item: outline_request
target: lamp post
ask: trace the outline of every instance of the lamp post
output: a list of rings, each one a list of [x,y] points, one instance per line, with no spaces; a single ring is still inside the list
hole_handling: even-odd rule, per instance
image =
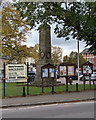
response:
[[[78,41],[78,85],[79,83],[79,39]]]

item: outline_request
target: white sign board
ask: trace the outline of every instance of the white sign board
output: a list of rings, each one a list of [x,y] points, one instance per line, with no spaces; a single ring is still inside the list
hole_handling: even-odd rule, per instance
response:
[[[9,78],[5,81],[8,82],[27,82],[27,78],[26,80],[27,74],[27,66],[24,64],[7,64],[6,67],[6,78]]]

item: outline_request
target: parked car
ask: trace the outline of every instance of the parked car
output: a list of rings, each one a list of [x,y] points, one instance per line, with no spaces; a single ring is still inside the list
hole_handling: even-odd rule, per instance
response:
[[[36,72],[32,71],[28,73],[28,78],[29,76],[28,82],[30,82],[34,81],[35,75],[35,73]]]
[[[80,79],[82,82],[83,78],[83,74],[82,73],[79,77],[79,81]]]
[[[78,80],[78,72],[75,72],[75,75],[68,78],[71,80]],[[83,74],[81,73],[83,72],[79,71],[79,77]]]

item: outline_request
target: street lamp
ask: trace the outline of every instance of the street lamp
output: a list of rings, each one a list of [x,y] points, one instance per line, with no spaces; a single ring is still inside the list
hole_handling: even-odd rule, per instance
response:
[[[78,41],[78,85],[79,83],[79,39]]]

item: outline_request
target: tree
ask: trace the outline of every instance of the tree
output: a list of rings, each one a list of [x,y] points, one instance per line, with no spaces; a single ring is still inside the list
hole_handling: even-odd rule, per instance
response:
[[[84,41],[85,40],[87,44],[88,47],[88,45],[92,47],[89,48],[89,52],[95,54],[96,56],[96,21],[95,23],[96,19],[96,2],[88,2],[87,4],[86,2],[87,10],[86,14],[87,18],[86,23],[84,27],[84,29],[82,33]]]
[[[79,53],[75,52],[72,51],[69,56],[68,58],[68,56],[64,56],[63,58],[63,62],[69,62],[74,64],[75,66],[75,68],[77,68],[78,62],[78,54]],[[80,65],[79,66],[81,67],[83,63],[87,62],[86,61],[81,54],[80,52],[79,57],[79,61]]]
[[[43,23],[53,24],[51,23],[56,23],[55,33],[57,34],[57,37],[65,37],[67,41],[68,39],[69,41],[70,35],[75,39],[85,41],[87,45],[91,45],[90,49],[95,55],[96,53],[96,17],[96,2],[92,3],[84,2],[72,2],[67,5],[69,6],[66,6],[66,3],[53,2],[52,4],[51,2],[45,3],[47,2],[39,3],[24,3],[23,1],[22,5],[19,1],[19,3],[15,4],[20,13],[22,17],[22,18],[26,18],[26,20],[31,27],[32,29],[34,25],[35,27],[37,23],[38,24]]]
[[[69,62],[69,58],[67,54],[66,56],[63,57],[63,62]]]
[[[59,47],[58,47],[54,46],[56,47],[52,46],[51,49],[51,57],[54,64],[55,65],[57,65],[62,62],[62,49]]]
[[[2,37],[1,35],[2,39],[2,52],[4,55],[2,56],[8,56],[10,57],[10,61],[14,60],[15,59],[20,62],[20,61],[22,58],[22,56],[24,56],[26,51],[21,47],[25,47],[20,45],[22,44],[21,43],[26,41],[26,34],[28,33],[29,29],[29,28],[24,20],[22,20],[19,14],[19,13],[14,6],[9,3],[7,3],[3,5],[2,8]]]
[[[29,54],[35,61],[35,63],[37,63],[39,56],[39,44],[35,44],[35,46],[34,47],[30,47],[28,48]]]
[[[89,49],[92,53],[96,54],[96,21],[95,23],[96,19],[96,2],[92,3],[82,2],[84,3],[76,2],[72,2],[74,3],[69,3],[69,5],[66,10],[65,9],[66,15],[64,17],[63,23],[62,21],[59,25],[58,23],[56,29],[55,27],[55,31],[58,35],[56,36],[61,37],[66,37],[66,40],[68,40],[71,34],[74,40],[74,38],[78,40],[81,40],[86,42],[87,46],[90,45],[91,45],[90,49]],[[58,19],[61,20],[62,20],[62,18]],[[62,27],[59,27],[60,26]]]

